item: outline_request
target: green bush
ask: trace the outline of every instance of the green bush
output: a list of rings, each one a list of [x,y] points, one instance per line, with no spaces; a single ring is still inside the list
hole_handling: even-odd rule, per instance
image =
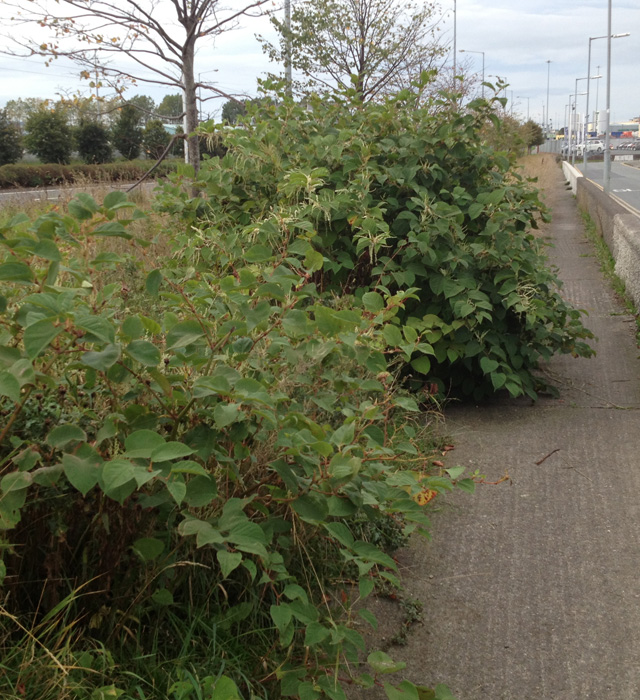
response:
[[[7,115],[6,109],[0,109],[0,166],[14,163],[22,157],[22,137],[19,127],[10,121]]]
[[[55,165],[25,164],[0,166],[0,188],[5,189],[24,187],[33,187],[79,183],[131,182],[140,179],[148,170],[150,165],[148,161],[120,161],[106,164],[94,165],[81,164],[67,165]],[[177,165],[175,161],[164,161],[153,173],[154,178],[160,177],[174,171]]]
[[[112,150],[109,138],[109,130],[101,124],[93,122],[84,122],[80,124],[75,133],[75,139],[79,155],[85,163],[92,164],[97,164],[109,162],[112,158]]]
[[[72,134],[64,114],[60,111],[52,111],[45,108],[31,114],[25,123],[26,135],[24,139],[24,144],[27,150],[36,156],[42,163],[65,164],[69,163],[72,150]]]
[[[293,190],[266,212],[255,211],[233,228],[207,231],[207,256],[191,226],[174,223],[166,234],[174,248],[158,268],[147,262],[144,241],[134,239],[128,228],[144,216],[118,191],[108,195],[101,206],[85,193],[70,202],[68,214],[49,213],[33,221],[19,215],[0,229],[0,412],[4,415],[0,432],[0,572],[8,621],[38,630],[40,618],[59,621],[59,639],[48,624],[38,639],[80,674],[86,698],[90,682],[146,698],[183,697],[215,686],[229,698],[285,695],[344,698],[343,679],[369,686],[398,666],[381,652],[370,652],[366,668],[359,661],[365,642],[354,621],[375,622],[364,606],[351,616],[342,613],[347,600],[365,600],[378,581],[398,583],[396,563],[383,549],[362,537],[362,522],[390,519],[407,532],[429,526],[420,495],[475,485],[456,468],[434,467],[422,438],[422,416],[415,400],[399,391],[387,367],[385,331],[408,295],[371,293],[364,308],[352,308],[351,300],[323,302],[312,279],[325,264],[303,219],[298,219],[299,195]],[[44,666],[20,663],[34,642],[14,633],[15,646],[3,649],[4,675],[30,695],[47,698],[40,684],[60,670],[48,657]],[[336,606],[325,599],[330,582],[327,571],[353,581]],[[130,253],[113,247],[118,240],[131,246]],[[75,642],[62,641],[72,628]]]
[[[441,393],[469,395],[478,398],[505,388],[513,396],[524,394],[534,397],[541,384],[534,373],[539,363],[557,352],[588,356],[592,352],[584,340],[592,336],[580,323],[580,315],[557,293],[561,283],[546,262],[543,242],[532,234],[538,218],[547,216],[536,190],[519,175],[510,156],[494,150],[483,136],[490,129],[500,132],[501,124],[493,110],[498,100],[472,102],[467,112],[456,112],[456,101],[445,96],[421,103],[408,91],[382,104],[354,105],[318,99],[303,107],[283,98],[278,106],[254,106],[242,129],[223,131],[228,155],[205,164],[199,176],[201,187],[212,203],[208,210],[201,200],[165,199],[166,208],[191,214],[197,227],[240,226],[255,214],[265,215],[281,198],[295,196],[300,203],[289,236],[311,231],[324,261],[312,281],[327,294],[354,295],[357,304],[370,312],[371,296],[402,293],[407,296],[385,336],[404,366],[404,372],[415,387],[436,385]],[[274,245],[281,229],[273,223],[273,230],[263,226],[251,235]]]

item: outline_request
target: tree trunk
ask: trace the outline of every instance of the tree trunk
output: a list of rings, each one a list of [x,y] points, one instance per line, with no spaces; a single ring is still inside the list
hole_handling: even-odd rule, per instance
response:
[[[197,100],[197,91],[194,72],[195,43],[190,36],[185,43],[183,50],[183,77],[185,112],[185,129],[187,136],[186,144],[188,151],[188,163],[192,165],[197,173],[199,168],[200,160],[200,156],[199,139],[193,133],[198,125],[199,119]]]

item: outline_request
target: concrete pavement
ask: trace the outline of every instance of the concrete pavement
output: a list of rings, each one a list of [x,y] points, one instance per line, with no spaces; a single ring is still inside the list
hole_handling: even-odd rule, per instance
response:
[[[463,464],[496,482],[507,472],[511,480],[495,486],[479,486],[475,495],[458,494],[442,501],[441,512],[433,517],[433,542],[416,541],[399,555],[408,597],[419,599],[424,605],[423,623],[414,627],[407,646],[390,648],[389,654],[408,663],[403,676],[420,685],[447,684],[458,700],[633,700],[640,699],[640,363],[634,335],[635,325],[605,283],[585,236],[573,195],[565,189],[563,173],[558,167],[550,234],[556,244],[549,254],[565,284],[563,293],[573,304],[588,311],[587,325],[596,335],[597,358],[557,357],[541,369],[558,389],[559,398],[543,397],[535,403],[502,397],[482,406],[451,406],[446,412],[444,430],[456,446],[448,458],[448,465]],[[382,602],[382,637],[391,631],[398,611]],[[369,691],[364,697],[377,698],[377,691]]]

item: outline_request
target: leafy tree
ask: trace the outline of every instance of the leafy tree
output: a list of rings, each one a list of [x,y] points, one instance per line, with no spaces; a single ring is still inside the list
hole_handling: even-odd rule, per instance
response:
[[[271,20],[280,35],[280,46],[275,46],[262,39],[263,47],[272,60],[286,63],[290,56],[292,68],[304,75],[299,87],[308,90],[345,89],[354,88],[363,101],[394,91],[433,66],[435,59],[444,53],[435,38],[435,23],[436,5],[432,3],[399,3],[395,0],[303,0],[292,10],[290,28],[281,20],[275,17]]]
[[[176,94],[166,95],[159,104],[157,110],[158,116],[164,120],[178,121],[182,116],[184,111],[182,94],[178,93]]]
[[[143,132],[143,140],[142,144],[145,153],[149,158],[156,159],[160,158],[171,138],[160,120],[149,120],[146,125]]]
[[[528,148],[540,145],[544,143],[544,135],[541,126],[532,120],[528,120],[522,127],[522,133],[525,144]]]
[[[144,95],[135,95],[135,96],[127,100],[127,104],[134,106],[138,111],[141,123],[144,127],[149,120],[157,118],[156,115],[156,106],[154,101],[151,97]]]
[[[229,100],[223,105],[221,113],[222,120],[230,124],[236,124],[238,117],[243,116],[246,112],[246,101]]]
[[[57,163],[64,164],[69,163],[72,149],[72,134],[65,115],[59,110],[42,109],[32,114],[28,119],[25,126],[27,133],[24,139],[26,149],[37,156],[42,163]]]
[[[220,0],[196,0],[186,3],[169,0],[99,0],[89,3],[84,0],[61,0],[55,5],[57,12],[44,3],[34,2],[26,5],[19,0],[3,2],[13,16],[1,18],[5,28],[27,24],[33,25],[40,34],[17,32],[11,37],[16,50],[4,49],[5,53],[20,56],[40,55],[47,59],[47,64],[55,58],[66,57],[81,66],[81,76],[87,80],[94,80],[97,72],[103,84],[121,93],[130,84],[153,84],[185,92],[185,130],[192,135],[199,121],[197,97],[199,87],[217,95],[228,96],[216,87],[197,82],[195,64],[196,50],[201,43],[210,43],[223,32],[236,28],[241,17],[253,13],[270,0],[244,0],[230,9]],[[197,136],[189,136],[189,160],[195,168],[199,168],[199,144]]]
[[[21,158],[23,150],[21,133],[19,127],[9,119],[6,109],[0,109],[0,165],[15,163]]]
[[[96,122],[82,122],[76,131],[75,137],[79,154],[85,163],[104,163],[112,160],[112,150],[109,135],[109,130],[101,124]]]
[[[141,149],[143,136],[143,132],[140,126],[140,113],[133,105],[127,104],[120,108],[119,115],[112,129],[112,143],[125,159],[130,160],[137,158]]]
[[[28,118],[34,113],[45,107],[48,101],[40,98],[18,98],[7,102],[5,106],[6,113],[9,120],[21,127],[25,124]]]

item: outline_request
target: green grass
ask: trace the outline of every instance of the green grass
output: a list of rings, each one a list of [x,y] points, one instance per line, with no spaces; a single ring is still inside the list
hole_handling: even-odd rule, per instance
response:
[[[625,282],[615,273],[615,261],[611,252],[605,241],[598,231],[595,223],[588,213],[581,211],[587,237],[594,249],[596,258],[600,266],[600,270],[608,281],[613,291],[623,304],[627,313],[635,318],[636,328],[636,341],[640,346],[640,315],[632,299],[627,292]]]

